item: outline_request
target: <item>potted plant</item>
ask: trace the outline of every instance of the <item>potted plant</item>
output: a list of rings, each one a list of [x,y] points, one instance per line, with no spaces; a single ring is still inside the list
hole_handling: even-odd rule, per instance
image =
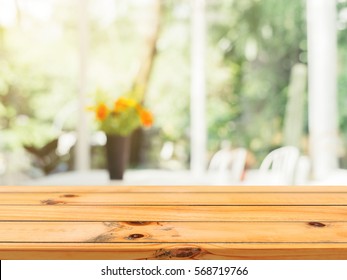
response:
[[[94,112],[98,127],[100,130],[104,131],[107,137],[106,152],[107,163],[110,179],[119,180],[123,179],[123,175],[128,163],[130,140],[130,136],[134,130],[141,126],[146,127],[150,127],[153,122],[152,114],[146,109],[135,99],[127,95],[123,95],[112,101],[108,101],[104,99],[96,101],[96,105],[91,108]]]

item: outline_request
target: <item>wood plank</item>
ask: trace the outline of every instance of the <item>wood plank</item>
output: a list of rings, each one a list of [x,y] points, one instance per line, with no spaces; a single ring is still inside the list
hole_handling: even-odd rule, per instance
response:
[[[75,206],[53,205],[48,205],[44,206],[0,206],[0,221],[23,221],[27,220],[32,221],[305,221],[316,221],[320,222],[329,221],[347,221],[347,206]]]
[[[46,193],[55,192],[86,192],[90,193],[107,192],[347,192],[347,186],[199,186],[201,185],[193,186],[119,186],[112,185],[108,186],[0,186],[0,193],[7,192],[48,192]]]
[[[183,242],[194,243],[305,243],[347,243],[347,222],[327,222],[323,223],[313,222],[200,222],[147,222],[143,223],[121,222],[0,222],[0,243],[13,242],[58,242],[91,243],[91,249],[94,243],[128,243],[132,242],[149,243],[179,243]]]
[[[71,193],[2,193],[0,196],[0,205],[95,205],[347,205],[347,193],[280,193],[186,193],[93,193]]]
[[[310,243],[290,244],[252,244],[248,243],[238,244],[217,244],[211,243],[205,244],[187,243],[173,244],[159,243],[128,244],[124,243],[104,244],[93,244],[92,249],[90,244],[56,243],[25,244],[21,243],[13,243],[11,244],[0,244],[0,259],[4,260],[27,259],[31,259],[45,260],[52,259],[56,260],[60,259],[65,260],[75,259],[86,260],[90,259],[93,260],[118,260],[141,259],[161,260],[165,259],[198,260],[256,260],[260,259],[267,260],[274,260],[278,259],[283,260],[330,260],[347,260],[347,244],[314,244]]]
[[[346,204],[347,187],[188,187],[95,187],[0,187],[0,259],[347,259],[347,208]]]

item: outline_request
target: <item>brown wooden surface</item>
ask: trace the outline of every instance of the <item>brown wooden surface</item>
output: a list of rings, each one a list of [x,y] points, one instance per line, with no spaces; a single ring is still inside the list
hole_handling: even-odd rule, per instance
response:
[[[206,193],[196,193],[192,192],[186,193],[162,192],[140,193],[136,194],[136,201],[133,193],[116,192],[92,193],[83,192],[75,193],[65,193],[53,192],[51,193],[38,192],[34,193],[22,193],[20,197],[17,193],[1,193],[0,200],[0,205],[52,205],[56,204],[65,205],[89,205],[93,206],[102,205],[163,205],[167,206],[174,205],[278,205],[333,205],[342,205],[347,206],[347,193],[340,192],[320,193],[309,193],[291,192],[290,195],[283,193],[270,192],[266,193],[258,193],[255,195],[251,195],[247,192],[229,192],[209,193],[207,196]]]
[[[174,187],[128,187],[58,187],[39,187],[23,186],[21,187],[0,187],[0,259],[347,259],[347,187],[210,187],[206,186]]]
[[[25,220],[34,221],[208,221],[296,221],[347,221],[347,206],[262,206],[264,205],[256,206],[79,206],[53,205],[39,206],[18,205],[14,206],[0,206],[0,221],[21,221]]]

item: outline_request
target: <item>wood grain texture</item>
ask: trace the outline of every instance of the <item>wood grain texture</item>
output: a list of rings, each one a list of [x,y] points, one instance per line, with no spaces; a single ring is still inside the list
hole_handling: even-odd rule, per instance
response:
[[[78,206],[50,205],[48,206],[0,206],[0,221],[102,221],[204,221],[208,222],[221,221],[326,221],[347,221],[347,206]]]
[[[347,259],[347,187],[227,187],[223,186],[203,187],[127,187],[31,187],[0,187],[0,259],[7,259]]]
[[[0,205],[91,205],[164,205],[257,205],[343,205],[347,206],[347,192],[329,193],[300,193],[296,192],[290,193],[255,193],[239,192],[209,193],[207,196],[206,193],[175,193],[173,192],[157,193],[87,193],[74,192],[61,193],[53,192],[55,193],[20,193],[2,193],[0,196]]]
[[[62,242],[91,243],[91,249],[95,243],[134,243],[138,242],[145,243],[179,243],[183,242],[212,243],[305,243],[309,242],[314,243],[347,243],[347,222],[330,222],[326,223],[318,222],[208,222],[203,222],[0,222],[0,242]]]
[[[292,244],[251,244],[247,243],[241,244],[218,244],[210,243],[206,244],[190,243],[173,244],[159,243],[146,243],[126,244],[122,243],[106,244],[94,244],[92,249],[89,244],[64,243],[56,244],[58,243],[46,244],[38,243],[32,244],[13,243],[7,244],[5,249],[0,243],[0,259],[5,260],[9,259],[13,260],[18,259],[34,259],[43,260],[50,259],[54,260],[63,259],[70,259],[89,260],[87,259],[114,260],[134,259],[143,260],[212,260],[287,260],[345,260],[347,255],[347,244],[314,244],[310,243]]]

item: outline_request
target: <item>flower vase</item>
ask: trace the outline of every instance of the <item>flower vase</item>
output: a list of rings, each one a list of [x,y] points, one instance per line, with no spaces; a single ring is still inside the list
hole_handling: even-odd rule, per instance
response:
[[[126,136],[114,135],[107,135],[106,151],[107,163],[107,167],[109,172],[109,176],[111,180],[122,180],[123,178],[124,172],[127,167],[129,158],[130,137]]]

